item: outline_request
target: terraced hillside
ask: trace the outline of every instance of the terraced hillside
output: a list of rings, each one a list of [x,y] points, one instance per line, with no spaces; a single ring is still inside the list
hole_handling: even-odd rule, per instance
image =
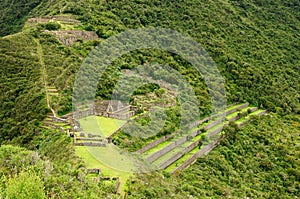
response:
[[[138,151],[146,160],[161,169],[165,169],[172,173],[183,169],[188,166],[200,156],[207,153],[218,143],[223,127],[229,125],[230,122],[235,122],[241,128],[251,116],[267,114],[265,110],[261,110],[256,107],[249,107],[249,102],[244,104],[241,104],[230,106],[226,109],[226,117],[224,122],[219,114],[202,119],[193,125],[189,132],[178,135],[175,133],[165,138],[153,141]]]
[[[172,198],[176,199],[197,198],[296,198],[300,196],[300,134],[300,96],[299,43],[300,39],[299,0],[195,0],[173,1],[165,0],[137,1],[127,0],[117,1],[95,0],[4,0],[0,6],[0,172],[0,198],[121,198],[116,193],[116,187],[123,183],[125,198]],[[167,105],[167,114],[166,125],[154,136],[148,139],[140,139],[116,133],[115,143],[105,143],[107,147],[99,146],[75,146],[72,137],[64,133],[72,127],[63,120],[72,109],[72,92],[73,84],[78,68],[94,47],[106,39],[126,30],[146,27],[161,27],[177,31],[190,36],[207,51],[215,63],[225,81],[227,103],[248,102],[255,107],[244,104],[239,104],[228,107],[226,119],[222,121],[218,115],[204,118],[192,124],[188,132],[176,134],[181,119],[174,95],[152,86],[148,86],[136,89],[140,96],[131,102],[138,105],[152,99],[147,107],[157,104]],[[96,98],[109,99],[122,71],[153,63],[169,66],[179,72],[193,88],[198,101],[200,115],[209,116],[212,110],[208,89],[203,79],[183,57],[158,49],[145,49],[131,52],[114,61],[111,67],[105,71],[96,91]],[[138,152],[146,159],[161,170],[145,174],[128,176],[111,179],[112,183],[105,181],[106,175],[116,176],[120,173],[99,162],[94,156],[101,154],[104,162],[117,157],[116,165],[132,166],[127,161],[123,161],[117,147],[112,144]],[[84,136],[77,136],[79,143],[94,142],[89,139],[89,132],[85,132]],[[98,172],[100,167],[104,176],[86,174],[94,168]],[[146,114],[137,121],[144,125],[150,121]],[[271,111],[266,117],[256,117],[267,112],[256,107]],[[62,120],[55,118],[55,114],[66,116]],[[167,104],[164,96],[174,99]],[[18,145],[26,148],[7,146],[7,144]],[[29,18],[33,19],[28,23],[23,23]],[[101,138],[93,138],[99,143]],[[208,155],[201,156],[213,149]],[[169,77],[176,82],[176,77]],[[222,132],[222,125],[227,125]],[[160,75],[162,71],[155,71]]]

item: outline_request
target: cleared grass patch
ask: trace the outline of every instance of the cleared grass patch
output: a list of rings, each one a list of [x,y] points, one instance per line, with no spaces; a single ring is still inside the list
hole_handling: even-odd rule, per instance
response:
[[[121,120],[110,118],[95,116],[90,116],[83,118],[79,119],[80,124],[84,132],[102,136],[107,137],[111,135],[114,132],[120,127],[126,123],[126,121],[125,120]]]
[[[79,146],[75,147],[76,149],[76,154],[80,157],[86,162],[87,168],[100,168],[103,175],[106,176],[115,177],[119,177],[120,179],[120,190],[123,194],[124,191],[126,182],[133,173],[120,170],[120,169],[117,168],[121,165],[125,167],[130,170],[134,168],[132,161],[131,161],[125,157],[123,157],[119,153],[119,152],[115,150],[113,145],[110,147],[97,147]],[[115,165],[120,164],[114,168],[110,166],[110,164]],[[108,163],[104,161],[109,161],[109,166]],[[114,163],[111,162],[114,161]]]

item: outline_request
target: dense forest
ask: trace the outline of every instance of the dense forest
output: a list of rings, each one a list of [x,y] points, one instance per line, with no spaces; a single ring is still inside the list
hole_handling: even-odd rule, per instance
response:
[[[190,36],[209,53],[225,80],[227,103],[246,102],[270,111],[269,116],[253,119],[242,129],[231,126],[225,128],[225,139],[209,154],[198,159],[196,163],[174,176],[162,171],[134,176],[126,184],[126,194],[128,198],[248,198],[298,198],[300,187],[300,134],[300,48],[300,3],[296,0],[287,1],[279,0],[231,0],[203,1],[199,0],[161,1],[126,0],[122,1],[90,0],[24,0],[20,1],[6,0],[0,6],[0,133],[0,198],[91,198],[120,197],[114,194],[114,188],[104,183],[95,184],[86,176],[86,165],[76,154],[71,138],[53,129],[45,129],[40,126],[51,111],[47,105],[46,92],[52,89],[58,93],[51,96],[51,106],[60,116],[72,111],[72,90],[76,74],[84,59],[94,47],[106,39],[131,28],[158,27],[171,29]],[[115,60],[105,73],[97,88],[96,97],[100,99],[109,99],[120,76],[112,71],[128,69],[151,62],[169,66],[183,75],[193,88],[199,102],[199,111],[202,117],[209,115],[212,111],[207,87],[201,75],[194,70],[191,64],[178,55],[161,50],[142,49],[134,51]],[[67,30],[94,31],[99,39],[87,41],[79,39],[69,46],[65,45],[46,31],[53,30]],[[58,16],[71,17],[81,22],[75,25],[66,25],[54,22],[29,25],[25,21],[31,17]],[[159,136],[176,131],[180,122],[178,118],[179,105],[167,108],[167,121]],[[121,132],[115,136],[115,144],[133,150],[143,145],[147,140],[131,137]],[[137,90],[131,100],[138,96],[151,96],[156,100],[160,98],[163,92],[157,85],[150,84]],[[125,146],[124,140],[132,139],[131,146]],[[147,122],[147,118],[140,117],[140,123]]]

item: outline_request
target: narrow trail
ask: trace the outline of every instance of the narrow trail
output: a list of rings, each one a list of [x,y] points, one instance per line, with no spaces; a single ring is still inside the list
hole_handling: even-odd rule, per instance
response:
[[[47,77],[46,68],[43,58],[43,50],[41,45],[38,39],[34,38],[32,39],[36,42],[37,46],[37,52],[39,59],[39,61],[42,67],[42,77],[44,85],[46,96],[47,105],[50,110],[51,110],[53,117],[56,117],[55,111],[53,109],[50,104],[50,99],[47,87]]]

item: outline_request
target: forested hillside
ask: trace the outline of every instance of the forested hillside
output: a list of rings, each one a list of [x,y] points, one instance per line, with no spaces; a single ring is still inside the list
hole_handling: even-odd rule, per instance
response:
[[[4,0],[1,2],[0,9],[1,12],[0,17],[0,37],[3,36],[18,32],[22,27],[24,23],[27,19],[27,17],[30,11],[37,6],[40,2],[39,0]]]
[[[76,156],[72,139],[56,130],[42,128],[42,122],[51,112],[47,104],[46,94],[49,93],[50,105],[59,116],[72,111],[72,90],[75,77],[80,65],[92,49],[104,40],[130,28],[159,27],[171,29],[189,35],[205,49],[215,62],[225,81],[227,104],[249,101],[251,105],[266,109],[271,112],[268,116],[251,120],[244,128],[238,129],[233,124],[225,129],[226,138],[208,155],[199,159],[195,164],[175,176],[160,171],[149,174],[134,176],[127,182],[126,195],[130,198],[211,198],[296,198],[300,193],[300,164],[299,160],[300,104],[300,3],[296,0],[285,1],[281,0],[200,0],[164,1],[125,0],[119,1],[97,0],[24,0],[20,1],[6,0],[0,6],[0,160],[0,197],[25,198],[30,195],[16,195],[16,190],[22,190],[22,182],[26,183],[30,194],[36,193],[36,198],[89,198],[118,197],[114,192],[114,187],[103,183],[97,185],[86,177],[85,164]],[[200,105],[199,110],[202,117],[210,115],[211,107],[208,90],[200,74],[195,71],[188,62],[178,55],[161,50],[146,49],[131,52],[114,61],[111,68],[105,72],[103,81],[99,82],[96,98],[109,99],[115,85],[119,78],[119,73],[111,73],[112,70],[132,69],[136,66],[152,62],[170,66],[184,76],[194,89]],[[59,40],[52,31],[93,31],[99,39],[74,39],[74,43],[67,45]],[[159,135],[164,135],[176,131],[179,125],[178,106],[168,108],[167,121]],[[140,89],[134,94],[146,97],[151,96],[157,101],[162,91],[155,85],[151,84]],[[131,139],[130,147],[135,149],[143,141],[127,135],[119,134],[115,136],[121,148]],[[49,16],[39,22],[25,23],[28,18]],[[140,118],[141,124],[148,119]]]
[[[270,110],[284,113],[299,112],[299,58],[299,17],[299,2],[293,1],[286,3],[282,1],[257,1],[253,0],[231,1],[208,1],[208,2],[192,0],[180,1],[100,1],[92,2],[83,0],[79,2],[69,1],[64,7],[63,12],[77,15],[78,19],[82,21],[86,30],[94,30],[102,38],[107,38],[129,28],[148,27],[163,27],[176,30],[190,35],[208,51],[226,78],[226,86],[229,101],[235,101],[246,100],[255,104],[261,104]],[[148,59],[147,54],[139,57],[141,63]],[[48,10],[38,9],[39,15],[48,13]],[[57,11],[51,10],[53,14]]]
[[[221,142],[219,146],[208,155],[199,159],[196,163],[175,177],[171,177],[166,173],[160,175],[154,174],[141,175],[128,181],[129,186],[128,198],[185,198],[189,197],[196,198],[265,198],[296,198],[300,193],[300,166],[299,157],[300,141],[299,136],[300,120],[299,116],[295,117],[280,117],[272,113],[271,115],[255,120],[244,128],[240,130],[235,130],[230,127],[226,132],[228,136]]]

